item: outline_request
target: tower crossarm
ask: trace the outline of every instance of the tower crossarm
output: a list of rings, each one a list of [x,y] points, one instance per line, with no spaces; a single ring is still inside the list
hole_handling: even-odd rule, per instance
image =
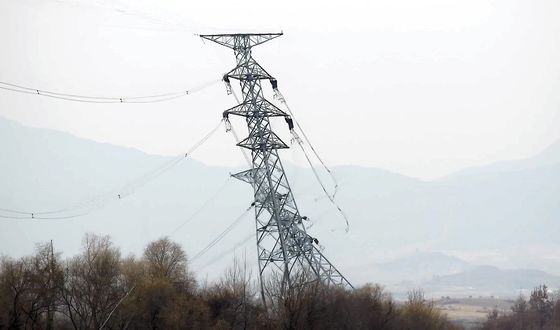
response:
[[[249,58],[246,63],[243,63],[230,71],[225,76],[229,78],[240,80],[246,79],[247,80],[252,80],[273,79],[273,77],[253,59]]]
[[[233,49],[242,48],[250,48],[261,44],[270,40],[274,39],[283,35],[281,31],[280,33],[250,33],[228,34],[222,34],[200,35],[201,38],[209,40],[217,43],[221,45]]]
[[[288,115],[286,113],[264,98],[261,98],[256,100],[246,100],[238,105],[231,108],[227,110],[223,113],[224,117],[228,117],[230,114],[239,116],[248,117],[285,117]]]

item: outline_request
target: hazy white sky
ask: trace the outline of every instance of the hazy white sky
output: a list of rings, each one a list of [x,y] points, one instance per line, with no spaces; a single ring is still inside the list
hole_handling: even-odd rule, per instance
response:
[[[307,133],[330,165],[353,164],[383,168],[421,178],[434,178],[466,167],[505,159],[525,157],[536,153],[560,137],[560,2],[556,0],[474,0],[298,1],[221,1],[123,0],[119,1],[67,0],[0,0],[0,80],[42,89],[83,94],[118,96],[139,95],[182,90],[216,79],[234,66],[234,56],[228,49],[201,40],[193,33],[263,32],[284,30],[284,36],[254,50],[254,56],[267,70],[278,78],[280,87]],[[0,91],[0,115],[28,125],[62,130],[84,138],[137,148],[154,154],[178,154],[202,136],[220,119],[222,111],[235,103],[222,84],[216,84],[202,92],[165,103],[141,105],[124,104],[106,105],[72,103],[40,97]],[[208,164],[239,165],[242,161],[230,136],[222,132],[194,156]],[[302,158],[289,151],[284,153],[288,160],[300,162]],[[242,120],[235,120],[237,130],[244,133]],[[286,137],[284,123],[276,125]]]

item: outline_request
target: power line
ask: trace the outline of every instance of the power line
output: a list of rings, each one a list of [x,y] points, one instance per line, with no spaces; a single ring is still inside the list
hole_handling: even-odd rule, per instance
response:
[[[254,237],[254,234],[250,234],[239,241],[233,245],[233,247],[223,252],[216,256],[208,262],[198,268],[199,271],[213,264],[228,254],[231,253],[231,250],[234,250],[247,243],[250,239]]]
[[[220,122],[205,135],[202,139],[197,142],[184,153],[178,156],[137,178],[132,180],[120,187],[116,188],[85,201],[73,205],[63,209],[34,212],[4,208],[0,208],[0,210],[7,214],[0,214],[0,218],[19,220],[30,219],[45,220],[70,219],[86,215],[105,206],[109,202],[116,199],[122,199],[131,195],[139,188],[170,170],[186,158],[189,157],[217,131],[223,122],[221,119]],[[82,211],[77,213],[72,214],[72,211]]]
[[[209,87],[220,80],[214,80],[212,81],[203,83],[190,89],[182,91],[140,96],[125,96],[121,97],[99,96],[83,95],[77,94],[56,92],[29,87],[28,87],[7,82],[0,82],[0,89],[24,94],[35,95],[68,101],[87,103],[155,103],[168,101],[189,95]]]
[[[339,186],[337,181],[334,175],[330,169],[322,159],[316,150],[307,136],[299,123],[294,116],[292,110],[288,105],[285,99],[277,87],[273,90],[275,90],[275,97],[285,106],[293,120],[296,124],[303,136],[312,151],[316,157],[330,176],[334,184],[335,188],[334,192],[332,195],[333,199],[336,196]],[[300,141],[296,139],[297,142],[301,145]]]
[[[335,189],[334,194],[330,195],[327,190],[309,156],[303,145],[303,141],[296,136],[294,139],[301,149],[315,177],[329,201],[334,205],[345,221],[346,225],[345,231],[348,232],[349,230],[349,221],[347,216],[340,206],[336,203],[335,198],[338,188],[338,183],[330,169],[326,165],[318,154],[300,125],[295,119],[292,112],[285,99],[276,86],[274,89],[275,93],[275,97],[280,100],[281,103],[283,103],[293,120],[296,124],[316,157],[321,163],[333,181],[335,185]]]
[[[334,199],[334,194],[331,196],[327,191],[325,186],[313,165],[310,159],[308,154],[303,147],[303,141],[299,141],[297,142],[303,152],[305,156],[305,157],[310,165],[313,173],[318,182],[326,196],[329,200],[337,209],[345,221],[346,225],[346,227],[345,231],[348,232],[349,230],[349,221],[346,215],[342,209]]]
[[[206,246],[204,248],[191,258],[191,262],[201,257],[206,253],[220,241],[238,224],[239,224],[241,219],[253,208],[253,204],[250,206],[239,216],[223,231]]]
[[[29,213],[30,212],[26,212],[10,209],[8,209],[0,208],[0,212],[1,211],[17,214],[21,214],[28,215]]]
[[[194,32],[202,30],[211,31],[225,31],[225,29],[213,27],[188,24],[180,22],[186,18],[175,16],[175,19],[163,13],[156,15],[131,7],[124,3],[116,1],[111,2],[112,6],[107,6],[100,4],[92,4],[85,2],[78,3],[60,0],[54,0],[60,3],[78,5],[85,7],[96,8],[113,12],[121,15],[139,19],[156,27],[154,28],[147,26],[132,27],[124,26],[117,26],[115,27],[132,28],[137,28],[145,30],[158,31],[165,31]]]
[[[136,284],[132,286],[130,290],[126,292],[126,294],[122,297],[111,311],[108,316],[100,327],[99,330],[103,329],[108,321],[109,321],[112,315],[115,311],[120,305],[129,295],[135,288],[136,286]]]
[[[185,225],[189,223],[213,201],[214,201],[227,186],[231,181],[231,176],[228,176],[228,179],[226,180],[222,186],[220,186],[218,190],[209,198],[194,212],[182,223],[171,232],[168,236],[172,236],[177,232]]]

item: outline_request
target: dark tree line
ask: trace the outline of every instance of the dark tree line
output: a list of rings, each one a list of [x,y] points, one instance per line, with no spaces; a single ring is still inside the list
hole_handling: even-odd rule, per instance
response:
[[[512,307],[511,313],[500,315],[496,309],[490,312],[487,320],[482,327],[483,330],[545,330],[560,329],[560,298],[551,296],[545,284],[536,288],[532,291],[528,301],[521,295]]]
[[[188,267],[187,255],[180,245],[164,237],[147,245],[141,258],[122,257],[119,250],[108,237],[89,234],[84,237],[81,254],[63,260],[60,254],[53,251],[51,243],[38,245],[34,255],[18,259],[3,257],[0,262],[0,329],[302,329],[452,329],[456,328],[419,292],[411,292],[407,302],[397,304],[379,285],[367,285],[352,291],[323,286],[319,283],[303,286],[294,285],[294,289],[282,292],[279,279],[271,278],[267,280],[265,292],[272,304],[265,309],[261,303],[252,274],[245,263],[235,260],[219,281],[209,284],[198,284]],[[295,281],[306,282],[305,278],[296,276]]]

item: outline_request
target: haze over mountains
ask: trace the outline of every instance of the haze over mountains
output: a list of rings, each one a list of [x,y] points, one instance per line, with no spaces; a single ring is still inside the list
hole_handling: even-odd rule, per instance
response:
[[[310,170],[287,165],[288,175],[302,213],[310,218],[313,224],[309,231],[325,248],[326,255],[355,283],[378,282],[394,285],[400,283],[436,285],[434,276],[440,276],[438,284],[448,283],[446,276],[460,276],[476,270],[477,266],[487,264],[503,268],[529,268],[560,275],[560,141],[531,159],[508,161],[466,170],[434,181],[424,181],[377,169],[354,166],[344,166],[333,168],[340,185],[337,199],[351,220],[350,231],[345,233],[345,225],[333,206],[324,198]],[[171,159],[167,157],[149,155],[136,150],[80,139],[67,134],[50,130],[24,127],[14,122],[0,118],[0,208],[30,211],[63,209],[102,194],[103,199],[87,203],[80,210],[89,213],[83,217],[55,220],[1,220],[0,225],[0,254],[18,256],[31,253],[34,243],[53,239],[56,248],[68,255],[78,252],[82,235],[87,232],[111,235],[124,254],[139,253],[148,241],[167,235],[183,244],[189,255],[193,256],[243,213],[251,202],[252,189],[246,184],[227,177],[238,169],[207,166],[197,161],[186,159],[154,180],[134,189],[118,188]],[[255,244],[251,236],[254,230],[253,214],[249,212],[225,238],[209,252],[193,261],[192,269],[210,278],[231,261],[234,251],[254,264]],[[520,285],[537,285],[531,281],[556,277],[539,272]],[[489,272],[489,282],[505,274],[498,271]]]

